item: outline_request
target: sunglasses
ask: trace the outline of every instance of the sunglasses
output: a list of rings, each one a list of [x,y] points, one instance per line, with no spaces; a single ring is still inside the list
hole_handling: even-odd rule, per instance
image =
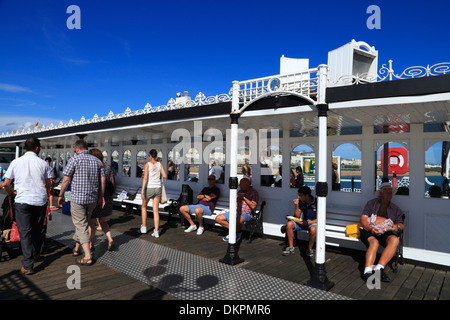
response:
[[[208,178],[208,180],[216,180],[213,178]]]

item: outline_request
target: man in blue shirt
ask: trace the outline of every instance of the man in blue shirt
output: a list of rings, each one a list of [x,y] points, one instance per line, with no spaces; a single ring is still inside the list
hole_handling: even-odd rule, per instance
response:
[[[309,234],[309,240],[307,254],[310,258],[314,256],[313,247],[316,239],[317,225],[317,210],[316,199],[311,194],[311,189],[307,186],[303,186],[298,189],[298,199],[294,199],[295,211],[294,216],[299,219],[298,222],[291,220],[288,221],[286,225],[286,233],[288,241],[288,245],[282,254],[286,256],[294,253],[294,248],[293,244],[294,240],[294,231],[303,230],[307,230]]]

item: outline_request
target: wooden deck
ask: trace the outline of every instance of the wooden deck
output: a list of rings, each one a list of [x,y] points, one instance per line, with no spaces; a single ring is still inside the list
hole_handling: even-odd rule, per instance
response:
[[[24,277],[19,271],[21,258],[17,251],[12,251],[12,256],[3,251],[0,272],[0,300],[9,299],[79,300],[119,300],[146,299],[178,300],[174,296],[117,271],[98,263],[90,267],[81,267],[83,271],[81,281],[83,290],[68,290],[66,283],[68,277],[67,266],[73,264],[75,259],[72,255],[71,249],[52,239],[48,239],[43,258],[35,264],[36,274]],[[336,284],[330,291],[353,299],[412,300],[450,300],[450,270],[419,266],[408,263],[399,266],[399,271],[395,275],[389,267],[387,273],[393,281],[389,284],[381,283],[381,289],[368,289],[365,282],[360,278],[364,263],[364,253],[360,251],[328,247],[326,254],[327,277]],[[109,220],[110,227],[115,231],[174,249],[217,261],[225,256],[228,244],[221,239],[226,234],[222,228],[208,227],[203,235],[197,236],[195,232],[187,233],[179,226],[179,221],[173,218],[170,224],[162,216],[159,240],[149,234],[141,235],[137,233],[140,222],[140,216],[115,210]],[[271,238],[262,239],[258,235],[250,245],[246,242],[248,234],[244,233],[243,240],[240,244],[239,255],[246,261],[234,267],[251,270],[259,273],[297,283],[304,284],[310,279],[315,263],[304,255],[306,243],[299,241],[295,254],[285,257],[281,255],[284,245],[284,240]],[[149,228],[154,224],[150,214],[148,221]]]

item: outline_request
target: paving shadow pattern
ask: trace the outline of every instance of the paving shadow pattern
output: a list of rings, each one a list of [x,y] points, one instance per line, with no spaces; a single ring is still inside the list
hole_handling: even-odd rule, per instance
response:
[[[116,250],[111,252],[106,250],[107,244],[105,240],[100,242],[96,245],[95,256],[97,263],[101,263],[107,266],[172,295],[177,298],[187,300],[341,300],[348,299],[347,297],[324,291],[241,268],[224,264],[217,261],[171,248],[134,237],[130,235],[111,231],[116,245]],[[70,216],[55,214],[53,220],[48,229],[48,237],[53,239],[69,247],[73,245],[73,226]]]

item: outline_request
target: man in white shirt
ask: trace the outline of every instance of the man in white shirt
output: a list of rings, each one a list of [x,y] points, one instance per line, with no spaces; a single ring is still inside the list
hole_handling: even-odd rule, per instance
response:
[[[22,156],[12,161],[5,175],[5,181],[4,186],[8,194],[13,197],[16,192],[14,205],[15,213],[15,219],[18,228],[23,256],[21,272],[26,275],[33,274],[34,261],[38,258],[43,241],[41,234],[45,218],[47,205],[47,191],[50,184],[47,174],[47,166],[46,162],[38,157],[40,150],[40,142],[38,138],[30,137],[25,142],[25,147],[26,153]],[[12,187],[12,180],[14,180],[15,193]]]

